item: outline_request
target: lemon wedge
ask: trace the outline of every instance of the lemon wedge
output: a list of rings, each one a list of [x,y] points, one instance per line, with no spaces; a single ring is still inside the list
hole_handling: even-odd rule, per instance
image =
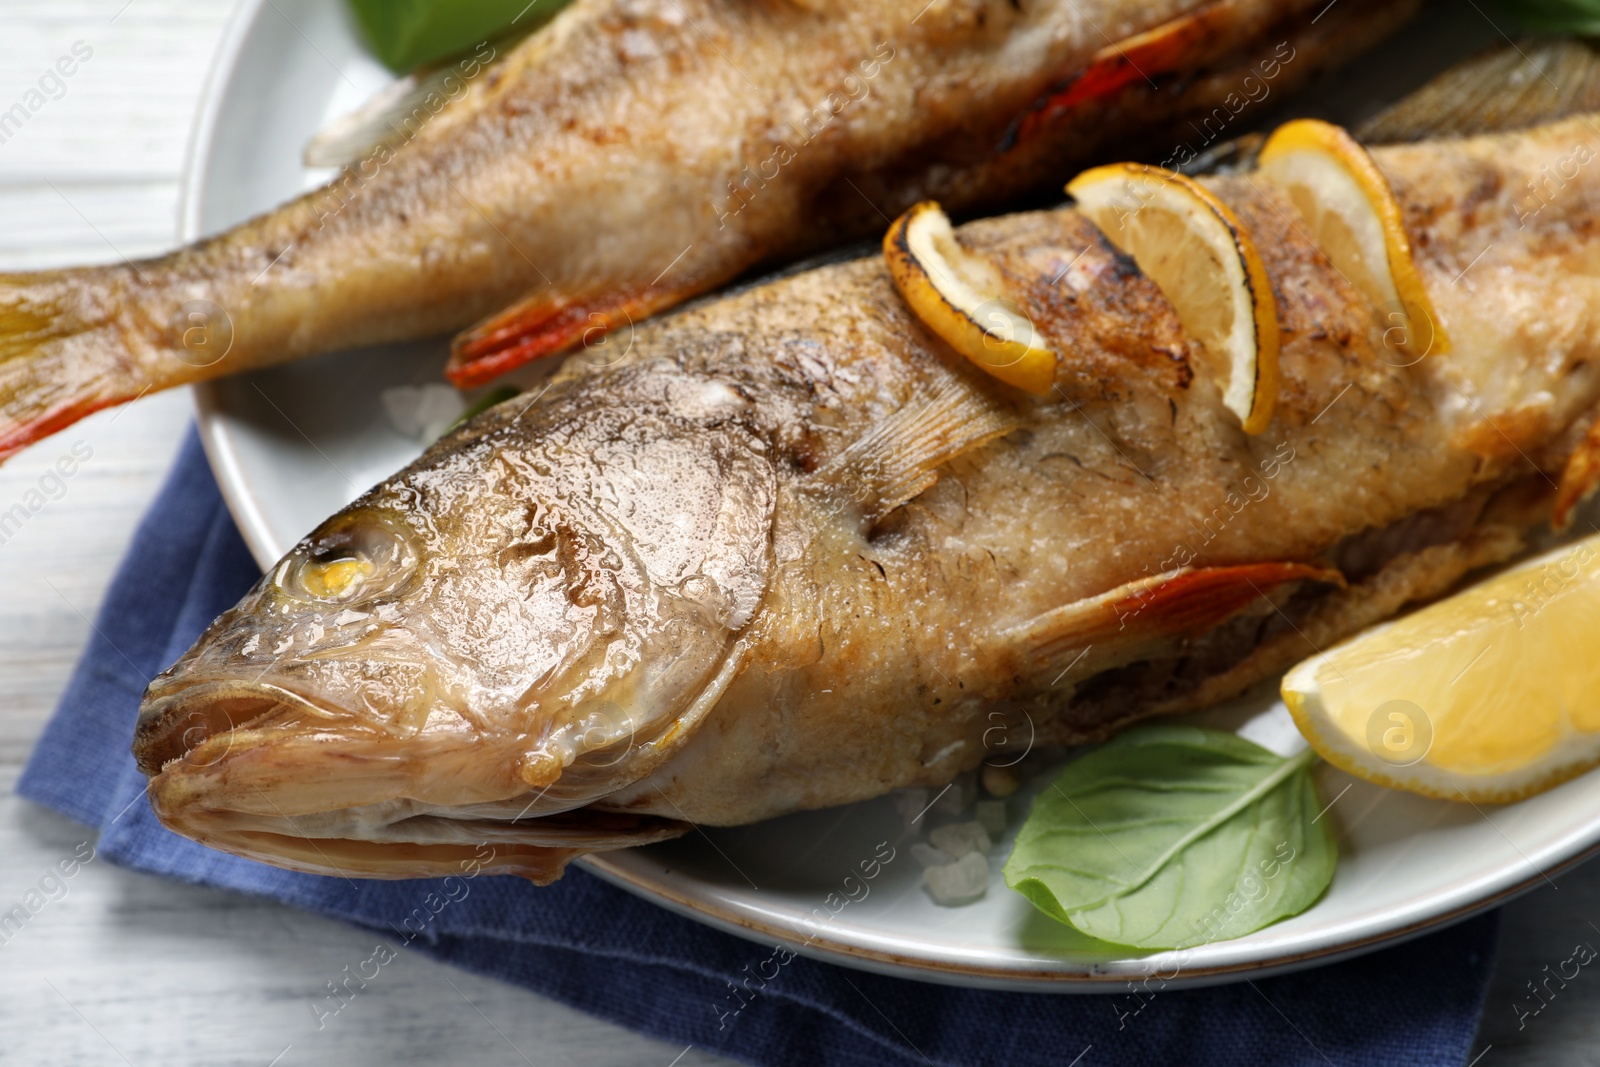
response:
[[[1282,682],[1282,694],[1302,734],[1326,761],[1370,781],[1440,798],[1505,803],[1539,792],[1600,764],[1600,656],[1595,655],[1596,634],[1600,634],[1600,536],[1594,536],[1525,562],[1461,593],[1341,644],[1293,668]]]
[[[1058,360],[1025,313],[1006,295],[1005,283],[993,265],[962,247],[939,204],[927,200],[915,205],[893,223],[882,242],[887,265],[897,290],[921,322],[966,358],[994,377],[1040,396],[1048,393],[1053,383]]]
[[[1155,167],[1126,163],[1090,169],[1066,185],[1081,211],[1158,285],[1174,308],[1185,331],[1221,366],[1223,403],[1238,416],[1246,433],[1260,433],[1269,424],[1277,399],[1279,332],[1276,305],[1263,263],[1232,212],[1206,189],[1188,177]]]
[[[1263,147],[1258,162],[1259,175],[1285,192],[1310,228],[1310,237],[1328,256],[1338,270],[1373,301],[1385,325],[1385,346],[1414,357],[1447,352],[1450,345],[1417,271],[1399,205],[1388,182],[1365,149],[1342,128],[1319,120],[1296,120],[1277,128]]]

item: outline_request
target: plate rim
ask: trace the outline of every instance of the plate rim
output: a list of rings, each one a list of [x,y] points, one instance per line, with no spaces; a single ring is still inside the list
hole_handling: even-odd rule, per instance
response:
[[[981,965],[899,953],[871,944],[871,939],[841,926],[833,936],[797,941],[795,928],[761,916],[759,908],[738,906],[708,882],[650,874],[659,863],[646,852],[628,850],[582,856],[575,863],[608,883],[683,916],[755,943],[781,943],[803,956],[896,977],[972,987],[1064,994],[1102,994],[1170,960],[1174,953],[1134,954],[1112,960],[1052,968],[999,964]],[[1514,867],[1475,880],[1477,888],[1441,889],[1420,902],[1392,908],[1397,925],[1338,939],[1308,937],[1309,944],[1295,950],[1235,952],[1236,959],[1182,968],[1168,987],[1198,987],[1293,972],[1395,945],[1494,908],[1600,854],[1599,818],[1547,844],[1536,857],[1522,856],[1533,872],[1519,879],[1506,876]],[[180,188],[179,237],[186,243],[203,236],[202,218],[207,198],[206,173],[211,164],[224,99],[257,24],[271,0],[239,0],[214,55],[188,141]],[[226,425],[226,407],[214,382],[191,385],[198,434],[224,500],[254,558],[265,571],[279,558],[271,529]]]
[[[1193,989],[1285,974],[1325,965],[1398,945],[1484,913],[1538,887],[1539,882],[1558,876],[1600,854],[1599,841],[1551,867],[1539,869],[1519,882],[1392,929],[1261,959],[1192,966],[1176,960],[1185,950],[1126,956],[1073,970],[1000,965],[979,966],[894,953],[849,939],[795,941],[793,928],[751,917],[713,898],[668,891],[669,882],[653,881],[633,870],[627,851],[589,854],[576,861],[606,882],[649,899],[669,910],[756,943],[781,943],[803,956],[879,974],[971,988],[1068,995],[1101,995],[1162,970],[1169,963],[1179,969],[1161,988]]]
[[[205,236],[202,221],[206,199],[206,173],[210,166],[226,91],[234,76],[241,55],[270,0],[239,0],[227,23],[203,84],[201,99],[192,124],[180,178],[179,201],[179,240],[186,245]],[[190,386],[197,432],[221,495],[253,558],[265,572],[278,558],[270,552],[274,538],[258,500],[246,490],[247,479],[232,440],[223,424],[224,407],[215,381],[201,381]]]

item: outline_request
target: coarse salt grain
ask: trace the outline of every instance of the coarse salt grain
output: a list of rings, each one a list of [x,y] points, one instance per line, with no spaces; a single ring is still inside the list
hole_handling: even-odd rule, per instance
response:
[[[986,893],[990,876],[989,864],[985,856],[977,852],[969,852],[954,862],[926,868],[923,872],[924,886],[935,903],[945,906],[957,906],[971,903],[983,897]]]
[[[935,847],[958,860],[971,852],[986,856],[992,844],[989,834],[979,822],[969,821],[939,827],[930,833],[929,840]]]

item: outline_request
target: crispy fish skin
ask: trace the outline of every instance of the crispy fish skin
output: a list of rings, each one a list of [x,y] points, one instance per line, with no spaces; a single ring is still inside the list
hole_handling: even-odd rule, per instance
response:
[[[1455,348],[1418,361],[1385,342],[1393,321],[1342,277],[1305,235],[1288,200],[1250,175],[1205,179],[1253,237],[1275,290],[1282,327],[1282,398],[1266,432],[1247,437],[1221,402],[1218,378],[1154,284],[1073,209],[1015,215],[961,227],[959,240],[994,264],[1061,360],[1053,395],[1039,399],[988,378],[920,327],[875,257],[810,271],[690,308],[639,330],[627,358],[607,368],[571,359],[546,394],[489,411],[318,529],[149,690],[135,745],[155,809],[170,827],[220,848],[303,869],[390,876],[444,871],[471,842],[504,842],[499,869],[549,881],[574,852],[665,837],[692,823],[734,824],[948,780],[993,752],[998,711],[1014,745],[1098,739],[1140,717],[1200,707],[1515,552],[1547,513],[1558,475],[1600,404],[1599,172],[1580,165],[1559,191],[1531,184],[1559,160],[1600,150],[1600,129],[1587,117],[1518,134],[1375,150],[1403,208],[1426,288]],[[333,602],[306,593],[350,550],[374,563],[370,578]],[[604,819],[639,819],[606,835]]]
[[[484,48],[463,62],[458,99],[435,114],[405,116],[408,142],[375,150],[323,188],[226,233],[159,259],[102,267],[0,276],[0,459],[94,410],[158,390],[336,349],[449,333],[524,297],[528,298],[461,341],[451,376],[465,386],[707,291],[758,263],[878,230],[881,217],[927,195],[967,210],[1054,185],[1067,165],[1117,137],[1258,96],[1262,64],[1271,64],[1270,92],[1282,91],[1385,33],[1417,6],[1349,0],[1313,26],[1310,0],[1048,0],[1022,5],[1000,0],[909,0],[872,4],[756,0],[578,0],[548,27],[494,62]],[[1028,138],[1010,137],[1014,126],[1108,45],[1156,27],[1192,28],[1152,81],[1106,78],[1100,93],[1031,123]],[[1181,95],[1167,87],[1180,74],[1194,83]]]

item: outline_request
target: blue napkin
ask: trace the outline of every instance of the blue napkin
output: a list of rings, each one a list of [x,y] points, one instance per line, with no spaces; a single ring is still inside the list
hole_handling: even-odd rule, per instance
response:
[[[1190,991],[1084,996],[983,991],[891,978],[797,957],[753,996],[730,988],[774,955],[772,949],[676,916],[576,869],[552,887],[538,888],[514,878],[360,883],[287,872],[214,852],[165,831],[151,814],[129,748],[136,707],[147,680],[179,656],[212,618],[234,603],[259,575],[220,497],[198,442],[192,434],[109,591],[88,647],[18,786],[23,795],[100,830],[99,855],[121,865],[189,882],[265,896],[371,929],[390,951],[415,950],[512,983],[643,1033],[769,1067],[1113,1065],[1461,1065],[1468,1059],[1490,972],[1497,920],[1492,914],[1367,956],[1295,974]],[[323,1010],[333,1015],[341,1001],[330,995]]]

